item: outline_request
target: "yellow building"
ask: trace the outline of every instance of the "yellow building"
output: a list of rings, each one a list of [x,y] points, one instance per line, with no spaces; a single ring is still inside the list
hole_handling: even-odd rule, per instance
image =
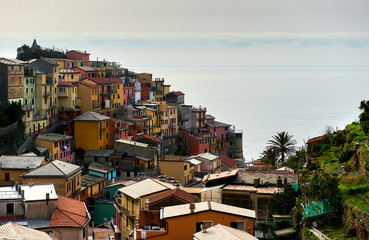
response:
[[[160,104],[159,102],[147,101],[141,101],[142,106],[136,106],[135,108],[139,110],[141,115],[145,121],[144,132],[146,134],[152,136],[159,137],[161,133],[161,127],[162,121],[160,111]]]
[[[59,79],[60,81],[69,82],[75,82],[79,81],[80,73],[77,71],[76,71],[69,69],[60,69],[59,72]]]
[[[94,112],[85,112],[85,113],[74,119],[74,136],[76,144],[76,148],[82,148],[86,152],[90,150],[106,149],[108,148],[109,130],[109,123],[110,117],[105,116]]]
[[[177,156],[165,155],[162,160],[159,160],[159,169],[161,174],[167,176],[174,177],[182,186],[186,186],[193,181],[194,175],[194,169],[195,168],[191,167],[191,163],[187,161],[187,157],[183,156]]]
[[[23,179],[23,184],[28,184],[31,182],[35,184],[53,183],[57,194],[67,197],[74,198],[79,200],[79,196],[81,189],[81,175],[83,167],[66,162],[58,160],[53,161],[19,176]]]
[[[97,84],[96,83],[78,82],[78,88],[77,93],[78,91],[78,97],[80,100],[80,109],[82,113],[89,112],[87,111],[92,111],[97,112],[99,109],[99,88]]]
[[[117,210],[117,217],[121,217],[121,225],[116,227],[121,230],[121,240],[130,239],[129,236],[135,226],[135,219],[139,217],[140,210],[146,208],[147,200],[151,197],[156,195],[176,188],[176,187],[170,184],[154,179],[149,178],[147,179],[132,185],[121,188],[118,191],[118,198],[115,198],[115,206]]]
[[[48,134],[39,135],[36,139],[36,145],[40,147],[47,148],[47,153],[48,151],[49,157],[48,155],[49,160],[57,160],[57,159],[62,161],[73,162],[74,160],[74,156],[71,151],[71,142],[72,136],[62,135],[63,134],[50,133],[46,133]]]
[[[77,87],[77,83],[73,82],[60,82],[58,86],[58,98],[59,106],[57,106],[61,109],[74,109],[78,108],[77,100],[78,92]]]
[[[103,190],[106,184],[106,179],[104,178],[89,174],[85,174],[87,175],[82,175],[82,185],[81,189],[80,200],[84,202],[91,212],[94,208],[94,201],[88,201],[88,199],[95,199],[103,195]]]
[[[22,183],[22,178],[18,177],[22,174],[26,172],[34,169],[46,163],[44,157],[34,156],[10,156],[2,155],[0,158],[0,182],[5,184],[10,185],[10,181],[12,178],[15,182]]]

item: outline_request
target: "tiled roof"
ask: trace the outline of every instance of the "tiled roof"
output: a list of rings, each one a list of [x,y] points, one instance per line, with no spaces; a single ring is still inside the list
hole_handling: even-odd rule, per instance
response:
[[[327,139],[326,135],[324,135],[322,136],[316,137],[309,139],[308,140],[306,143],[307,144],[314,143],[312,142],[322,141]]]
[[[207,229],[206,228],[206,232],[201,231],[194,234],[194,239],[201,240],[255,240],[259,239],[246,232],[245,231],[226,226],[224,225],[218,224],[216,225],[211,227]]]
[[[87,175],[82,175],[81,180],[81,186],[84,187],[88,187],[104,181],[105,180],[104,178],[89,174],[85,174]]]
[[[58,86],[69,87],[73,87],[77,86],[77,82],[73,82],[61,81],[63,82],[59,82],[58,85]]]
[[[180,91],[176,91],[172,92],[172,93],[178,96],[185,95],[185,94]]]
[[[94,112],[86,112],[74,119],[74,121],[101,121],[108,120],[111,118]]]
[[[75,52],[80,54],[89,55],[91,54],[86,52],[86,51],[75,50],[71,50],[66,53],[71,52]]]
[[[114,154],[115,152],[115,150],[111,149],[106,149],[104,150],[90,150],[83,156],[88,157],[108,157]]]
[[[217,173],[206,175],[204,176],[202,182],[212,181],[225,178],[232,177],[236,176],[239,170],[240,169],[234,169],[234,170],[219,172],[221,173]]]
[[[59,198],[57,202],[57,205],[51,218],[50,222],[50,226],[55,226],[76,227],[83,227],[90,219],[89,213],[86,210],[84,203],[80,201],[64,197],[59,195]]]
[[[234,160],[226,156],[221,156],[220,158],[221,162],[231,167],[237,167],[238,163]]]
[[[54,66],[58,66],[58,64],[52,61],[47,58],[41,58],[39,59],[49,64]]]
[[[90,164],[88,168],[90,170],[106,173],[110,172],[118,168],[119,167],[112,167],[102,163],[94,162]]]
[[[193,203],[191,203],[195,205],[194,213],[202,212],[207,211],[214,211],[219,212],[246,217],[252,218],[256,218],[256,214],[254,210],[247,209],[228,205],[224,204],[207,201],[205,202]],[[191,214],[190,204],[181,204],[183,205],[178,205],[166,207],[163,208],[163,214],[162,216],[164,219],[173,217],[177,217]]]
[[[265,183],[265,184],[269,184],[276,185],[279,178],[283,178],[281,179],[287,178],[287,182],[290,184],[298,180],[300,176],[300,174],[294,173],[287,173],[280,171],[261,171],[257,172],[239,172],[237,176],[237,178],[234,183],[237,184],[248,184],[253,185],[254,183],[254,179],[261,178],[259,179]]]
[[[93,88],[97,88],[99,86],[97,85],[92,84],[85,82],[78,82],[78,84],[81,84],[85,86]]]
[[[18,240],[24,239],[31,240],[52,240],[56,239],[52,237],[45,232],[44,232],[30,228],[23,226],[11,222],[7,222],[9,223],[0,226],[0,235],[1,239]]]
[[[144,134],[142,135],[135,140],[137,140],[143,138],[144,138],[154,141],[158,143],[160,143],[160,139],[152,136],[146,135],[148,134]]]
[[[251,185],[227,185],[227,186],[222,188],[223,191],[227,191],[228,190],[232,191],[249,192],[256,192],[260,194],[267,194],[272,195],[281,191],[281,188],[275,187],[255,187]]]
[[[158,192],[160,192],[166,190],[171,190],[175,188],[177,188],[176,187],[170,184],[163,182],[150,178],[144,180],[129,186],[124,187],[119,189],[119,191],[135,199],[137,199],[143,196]]]
[[[169,155],[164,155],[163,160],[164,161],[184,161],[188,159],[188,157],[186,156]]]
[[[24,177],[66,177],[71,175],[83,169],[81,167],[77,165],[62,161],[58,160],[54,160],[54,161],[30,171],[19,176]]]
[[[224,127],[229,127],[232,125],[216,121],[213,122],[207,122],[207,124],[208,126],[213,128]]]
[[[219,157],[211,153],[207,153],[209,152],[205,153],[202,153],[195,156],[195,158],[201,161],[204,160],[213,161],[218,159]]]
[[[9,58],[0,58],[0,63],[7,65],[22,65],[26,63],[26,62],[21,61],[17,59]]]
[[[163,200],[173,196],[182,200],[188,203],[192,203],[196,201],[195,200],[194,195],[188,193],[178,188],[171,190],[154,196],[150,198],[149,199],[149,204],[152,204]]]
[[[30,170],[38,167],[41,165],[45,158],[44,157],[22,156],[10,156],[2,155],[0,158],[0,162],[1,166],[0,169],[26,169]]]
[[[92,77],[88,78],[88,79],[95,82],[99,84],[103,84],[118,83],[123,83],[118,79],[114,78],[110,78],[96,77]]]
[[[45,140],[54,142],[66,140],[69,140],[73,138],[72,136],[62,135],[64,134],[51,133],[47,133],[49,134],[40,135],[36,138],[39,140]]]

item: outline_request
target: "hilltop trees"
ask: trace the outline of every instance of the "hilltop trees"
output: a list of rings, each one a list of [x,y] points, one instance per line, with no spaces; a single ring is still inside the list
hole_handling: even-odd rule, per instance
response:
[[[362,100],[360,104],[359,109],[363,111],[359,116],[360,123],[363,130],[365,134],[368,134],[369,132],[369,101]]]

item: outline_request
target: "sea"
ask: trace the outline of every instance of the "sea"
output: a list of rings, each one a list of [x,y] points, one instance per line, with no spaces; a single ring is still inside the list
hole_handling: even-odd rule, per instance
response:
[[[228,123],[243,131],[243,149],[245,161],[249,162],[260,158],[261,153],[266,147],[268,142],[277,132],[286,131],[297,141],[297,148],[304,147],[308,139],[324,134],[327,127],[331,127],[335,130],[342,129],[348,124],[358,120],[360,100],[369,100],[369,66],[156,66],[132,66],[131,70],[138,72],[148,72],[153,74],[153,78],[164,78],[166,84],[171,85],[171,91],[182,91],[185,95],[185,103],[197,107],[207,107],[207,113],[215,117],[217,121]]]

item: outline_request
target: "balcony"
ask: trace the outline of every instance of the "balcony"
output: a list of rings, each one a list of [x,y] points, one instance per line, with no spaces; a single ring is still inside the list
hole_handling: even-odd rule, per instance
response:
[[[30,111],[34,109],[33,105],[25,105],[23,106],[25,111]]]
[[[44,97],[48,97],[52,96],[52,92],[50,91],[48,92],[44,92],[43,95]]]

